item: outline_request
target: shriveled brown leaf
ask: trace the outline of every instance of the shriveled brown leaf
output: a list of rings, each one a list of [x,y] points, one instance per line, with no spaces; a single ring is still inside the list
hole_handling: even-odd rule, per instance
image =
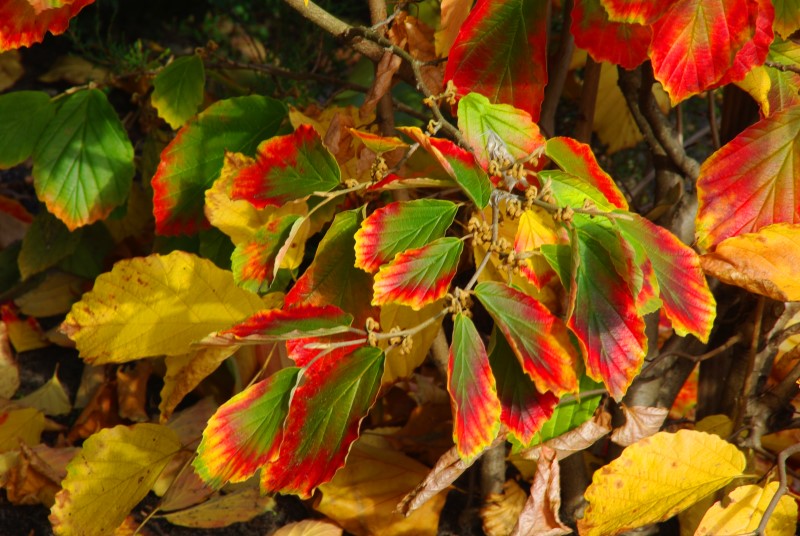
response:
[[[0,321],[0,398],[9,399],[15,394],[20,384],[19,368],[10,346],[8,335],[8,330],[5,322]]]
[[[633,406],[629,407],[623,404],[621,407],[626,420],[624,425],[613,430],[611,440],[619,445],[624,447],[632,444],[659,431],[669,412],[668,408],[649,407],[641,406]]]
[[[20,447],[18,462],[8,473],[5,485],[8,499],[12,504],[23,505],[43,504],[48,507],[52,506],[55,495],[61,488],[61,482],[66,476],[66,465],[81,449],[72,447],[54,448],[44,445],[29,447],[23,443]]]
[[[557,451],[557,458],[560,460],[589,447],[602,437],[611,432],[611,415],[607,412],[601,411],[592,418],[574,429],[541,445],[520,451],[518,455],[521,459],[536,460],[540,458],[543,446]]]
[[[332,522],[324,520],[313,520],[310,519],[288,524],[278,529],[272,536],[342,536],[342,529]]]
[[[147,396],[147,383],[153,370],[150,360],[141,360],[136,362],[130,367],[120,367],[117,371],[117,391],[120,417],[137,422],[145,422],[150,420],[146,410]]]
[[[512,532],[526,503],[526,494],[514,480],[508,480],[504,484],[502,493],[490,495],[485,499],[485,503],[480,512],[484,532],[489,536],[507,536]]]
[[[441,21],[440,28],[435,35],[435,42],[436,52],[439,57],[447,56],[454,42],[463,23],[467,18],[473,0],[442,0],[441,5]]]
[[[84,364],[81,380],[75,397],[74,408],[85,408],[90,402],[97,390],[105,381],[105,366],[93,366]]]
[[[376,66],[375,79],[367,94],[363,103],[359,110],[360,117],[365,117],[374,111],[377,103],[382,97],[390,91],[394,74],[397,72],[402,64],[402,59],[387,50]]]
[[[437,58],[435,47],[434,30],[423,21],[413,16],[406,16],[403,21],[407,42],[407,49],[412,56],[419,61],[426,62],[431,62]],[[436,95],[443,86],[445,62],[431,65],[425,65],[421,67],[422,79],[429,90]]]
[[[541,451],[529,497],[522,511],[517,524],[512,532],[512,536],[559,536],[571,533],[572,530],[561,522],[558,513],[561,504],[560,491],[560,471],[556,451],[543,445]]]
[[[80,439],[85,439],[104,428],[112,427],[122,422],[119,415],[115,382],[106,381],[97,388],[94,394],[75,422],[67,437],[68,441],[74,442]]]

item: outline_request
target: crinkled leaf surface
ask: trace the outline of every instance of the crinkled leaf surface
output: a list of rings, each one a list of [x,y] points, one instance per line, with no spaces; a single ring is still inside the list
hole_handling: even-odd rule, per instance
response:
[[[0,20],[4,20],[4,25],[0,30],[0,52],[17,48],[30,46],[43,40],[47,32],[58,35],[64,32],[68,27],[70,19],[75,16],[85,7],[95,0],[75,0],[71,2],[60,2],[51,9],[38,10],[33,3],[26,0],[8,0],[0,4]]]
[[[665,520],[726,485],[741,474],[746,464],[744,455],[734,446],[714,435],[690,430],[681,430],[676,433],[660,432],[626,448],[620,457],[595,472],[592,483],[587,490],[585,496],[589,504],[584,516],[578,523],[580,534],[584,536],[611,536],[630,529]]]
[[[198,454],[193,465],[200,477],[213,488],[218,489],[228,481],[241,482],[254,475],[257,470],[275,457],[281,442],[284,421],[288,413],[290,396],[296,384],[300,368],[288,367],[249,387],[223,404],[209,421],[198,449]]]
[[[762,227],[775,223],[800,223],[800,196],[796,193],[798,178],[796,170],[800,167],[800,104],[774,114],[749,127],[707,159],[702,165],[697,185],[698,193],[697,241],[700,248],[707,249],[729,237],[756,231]]]
[[[524,370],[532,379],[537,389],[541,392],[551,391],[559,395],[577,390],[577,381],[574,366],[579,354],[572,344],[565,324],[540,303],[533,298],[505,284],[487,281],[477,285],[474,293],[490,314],[508,341]]]
[[[730,492],[724,507],[721,501],[717,501],[706,513],[696,531],[694,536],[733,536],[754,532],[758,527],[765,513],[766,509],[779,487],[779,482],[770,482],[764,487],[756,485],[746,485],[738,487]],[[796,530],[798,509],[796,502],[789,495],[785,495],[779,500],[776,510],[771,513],[765,532],[771,536],[793,536]]]
[[[293,493],[307,498],[316,487],[330,480],[344,463],[351,445],[358,437],[359,425],[376,400],[383,368],[384,354],[379,348],[363,347],[351,353],[342,355],[329,354],[318,359],[304,371],[301,384],[293,392],[283,434],[283,438],[277,457],[262,469],[262,492]]]
[[[421,247],[443,236],[452,223],[458,208],[454,203],[442,200],[421,199],[412,201],[395,202],[378,209],[362,222],[360,227],[355,234],[355,265],[369,272],[376,272],[382,265],[391,261],[395,255],[408,249]]]
[[[446,237],[435,240],[426,246],[398,253],[389,264],[383,265],[375,276],[372,305],[380,305],[391,302],[407,305],[417,310],[445,296],[456,273],[464,242],[454,237]]]
[[[92,291],[84,294],[83,299],[74,306],[61,327],[75,343],[83,358],[92,364],[117,363],[155,355],[176,355],[188,352],[193,344],[212,332],[229,327],[263,308],[263,303],[258,296],[235,286],[231,273],[218,268],[210,261],[184,252],[176,251],[165,256],[159,255],[120,261],[112,271],[98,277]]]
[[[614,22],[610,20],[608,14],[602,4],[602,0],[576,0],[572,13],[571,31],[575,39],[575,44],[579,47],[586,50],[597,61],[607,61],[611,63],[620,65],[628,69],[633,69],[647,59],[647,54],[652,36],[652,30],[650,26],[636,23]]]
[[[559,398],[550,392],[540,393],[531,379],[523,370],[513,350],[504,336],[498,330],[494,330],[490,341],[489,358],[492,370],[496,380],[497,395],[501,404],[501,422],[509,429],[509,433],[521,443],[526,445],[531,442],[547,420],[552,416]]]
[[[205,73],[202,59],[197,54],[176,58],[158,74],[153,81],[154,89],[151,98],[152,103],[159,115],[174,129],[178,129],[191,117],[196,113],[203,100],[205,80]]]
[[[489,446],[499,431],[501,408],[497,395],[494,376],[491,369],[487,352],[481,337],[470,318],[461,313],[456,315],[449,355],[447,388],[450,394],[453,413],[453,438],[461,457],[470,461]]]
[[[213,104],[181,128],[174,139],[162,150],[160,164],[152,181],[154,193],[154,212],[158,234],[174,235],[184,233],[189,234],[207,226],[203,212],[205,192],[219,175],[226,151],[254,155],[260,142],[279,133],[287,114],[287,107],[277,100],[262,96],[248,96],[228,99]]]
[[[56,496],[56,503],[52,508],[50,518],[56,533],[61,536],[102,536],[112,533],[124,520],[131,510],[148,492],[161,472],[181,447],[177,434],[166,426],[144,423],[129,427],[121,426],[102,430],[92,435],[84,442],[82,450],[67,466],[67,476],[63,483],[63,489]]]
[[[450,51],[445,70],[445,80],[452,80],[463,96],[469,91],[475,91],[484,95],[494,102],[510,104],[529,113],[534,121],[538,119],[547,79],[546,65],[547,61],[547,2],[540,0],[479,0],[460,29],[458,36]]]
[[[22,163],[32,155],[39,138],[44,131],[46,126],[55,114],[56,107],[51,103],[50,95],[39,91],[15,91],[0,96],[0,168],[9,168]]]
[[[34,164],[33,173],[37,197],[45,203],[49,211],[65,223],[71,230],[104,218],[125,201],[130,190],[134,173],[133,156],[133,147],[117,114],[103,93],[95,88],[77,92],[66,98],[40,136],[33,155]]]

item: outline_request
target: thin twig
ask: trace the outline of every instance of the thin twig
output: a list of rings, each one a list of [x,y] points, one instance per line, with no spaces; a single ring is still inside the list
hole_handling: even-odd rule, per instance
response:
[[[800,452],[800,442],[781,451],[778,457],[779,486],[766,509],[756,530],[757,536],[764,536],[766,533],[766,529],[769,522],[770,518],[776,509],[782,497],[788,490],[786,463],[789,457],[796,453]]]
[[[725,343],[714,349],[703,354],[698,355],[694,355],[683,352],[669,352],[661,353],[647,365],[640,374],[643,378],[661,361],[669,357],[680,357],[698,363],[717,356],[723,353],[742,340],[741,334],[737,333],[730,337]]]
[[[719,126],[717,122],[715,95],[714,89],[707,91],[708,114],[709,118],[709,125],[712,139],[712,143],[715,150],[719,149],[721,145],[719,130]]]
[[[765,61],[764,65],[781,70],[787,72],[792,72],[800,75],[800,67],[793,65],[782,64],[782,63],[771,61]]]

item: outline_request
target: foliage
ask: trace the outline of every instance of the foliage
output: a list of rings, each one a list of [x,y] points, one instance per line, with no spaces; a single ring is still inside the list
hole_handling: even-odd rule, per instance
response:
[[[778,476],[765,466],[766,446],[800,444],[789,432],[800,370],[795,341],[800,177],[797,143],[800,121],[800,7],[782,0],[574,0],[441,0],[391,4],[370,0],[345,23],[310,1],[271,2],[263,25],[235,2],[236,24],[212,11],[218,42],[195,42],[182,53],[137,44],[111,68],[74,37],[85,57],[67,58],[41,79],[68,83],[48,91],[12,90],[0,95],[0,168],[31,170],[34,198],[27,208],[4,188],[0,195],[0,388],[0,482],[14,503],[45,502],[56,534],[112,534],[120,527],[139,527],[158,514],[175,525],[213,528],[249,519],[276,506],[272,494],[294,494],[354,534],[435,534],[449,485],[483,457],[484,529],[488,534],[615,534],[679,517],[682,534],[794,533],[798,508],[786,497],[788,449],[778,459]],[[15,0],[0,7],[0,50],[19,70],[25,63],[15,51],[63,32],[90,0]],[[260,40],[290,11],[338,37],[317,61],[346,69],[335,76],[286,67]],[[74,403],[57,376],[26,397],[21,389],[17,354],[52,343],[75,347],[86,368]],[[652,161],[651,176],[633,185],[608,166],[611,153],[631,148]],[[592,479],[561,487],[560,460],[572,455],[590,464]],[[684,129],[711,139],[700,163],[687,152]],[[729,104],[739,93],[761,117],[748,126]],[[695,419],[725,413],[726,434]],[[148,404],[147,381],[161,382],[160,403]],[[339,530],[323,521],[283,532]],[[157,495],[143,520],[135,506],[150,493]],[[45,334],[36,320],[44,316],[61,323]],[[686,119],[705,99],[709,117]],[[289,96],[281,80],[308,83]],[[61,426],[66,435],[54,444],[45,433]],[[512,479],[532,481],[526,495]],[[578,118],[563,112],[577,101]]]

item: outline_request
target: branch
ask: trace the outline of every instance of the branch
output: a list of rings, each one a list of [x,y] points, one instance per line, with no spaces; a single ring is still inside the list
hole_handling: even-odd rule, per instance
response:
[[[756,530],[757,536],[765,536],[766,530],[770,518],[776,509],[782,497],[787,493],[788,489],[786,464],[789,457],[796,453],[800,452],[800,442],[781,451],[778,457],[779,482],[779,486],[766,509],[762,518]]]
[[[778,69],[782,71],[795,73],[800,75],[800,67],[793,65],[788,65],[777,62],[771,61],[765,61],[764,65],[770,67]]]

